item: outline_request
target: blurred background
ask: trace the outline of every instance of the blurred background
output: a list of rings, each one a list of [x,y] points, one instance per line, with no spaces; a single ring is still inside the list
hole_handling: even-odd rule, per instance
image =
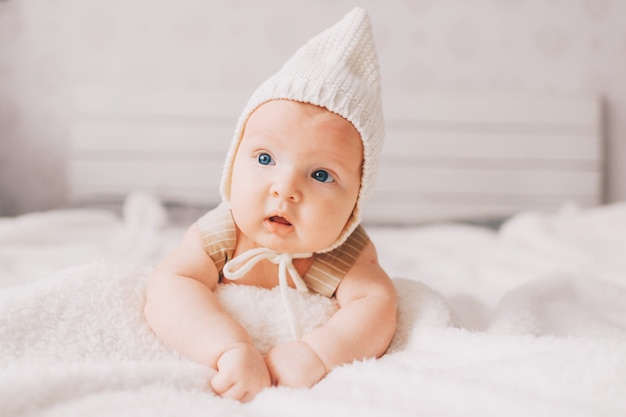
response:
[[[73,90],[82,85],[118,86],[195,91],[218,97],[227,94],[242,107],[256,86],[280,67],[299,46],[357,5],[369,10],[379,54],[385,95],[397,92],[416,94],[433,91],[590,93],[604,98],[605,174],[605,203],[626,199],[626,24],[626,1],[616,0],[352,0],[234,0],[230,1],[190,0],[169,1],[155,0],[0,0],[0,215],[5,216],[62,207],[67,203],[66,165]]]

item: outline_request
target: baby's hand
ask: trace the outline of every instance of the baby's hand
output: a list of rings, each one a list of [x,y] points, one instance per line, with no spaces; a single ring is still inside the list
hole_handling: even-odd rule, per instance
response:
[[[270,375],[262,355],[254,345],[247,343],[240,343],[222,353],[217,363],[217,372],[210,381],[210,385],[217,394],[225,398],[229,398],[245,402],[251,400],[259,391],[271,385]]]
[[[273,385],[283,385],[293,387],[311,387],[325,376],[326,372],[325,365],[316,353],[312,350],[308,344],[302,341],[295,341],[275,346],[264,359],[268,367]]]

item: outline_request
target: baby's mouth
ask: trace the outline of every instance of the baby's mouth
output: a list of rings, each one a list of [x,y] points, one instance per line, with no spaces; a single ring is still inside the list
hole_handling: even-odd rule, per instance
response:
[[[272,216],[269,218],[270,222],[278,223],[284,225],[291,226],[291,223],[284,218],[280,216]]]

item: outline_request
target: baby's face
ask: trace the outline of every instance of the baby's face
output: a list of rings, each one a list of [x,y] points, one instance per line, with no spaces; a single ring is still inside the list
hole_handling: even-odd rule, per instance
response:
[[[353,211],[359,194],[363,153],[360,135],[353,125],[342,117],[318,106],[286,100],[274,100],[261,105],[249,118],[234,161],[230,194],[233,216],[241,232],[258,244],[280,252],[298,253],[319,251],[333,243],[342,231]]]

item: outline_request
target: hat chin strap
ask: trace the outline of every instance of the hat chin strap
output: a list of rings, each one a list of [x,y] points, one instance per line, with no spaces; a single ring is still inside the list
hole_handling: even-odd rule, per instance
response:
[[[292,336],[294,340],[298,340],[302,337],[300,328],[296,317],[294,307],[288,293],[287,271],[299,292],[307,292],[308,288],[298,273],[293,263],[293,259],[312,257],[312,253],[302,253],[296,254],[280,253],[267,248],[255,248],[247,251],[228,261],[223,268],[223,273],[226,278],[234,281],[239,279],[246,275],[259,261],[267,260],[279,266],[278,278],[283,301],[289,322]]]

